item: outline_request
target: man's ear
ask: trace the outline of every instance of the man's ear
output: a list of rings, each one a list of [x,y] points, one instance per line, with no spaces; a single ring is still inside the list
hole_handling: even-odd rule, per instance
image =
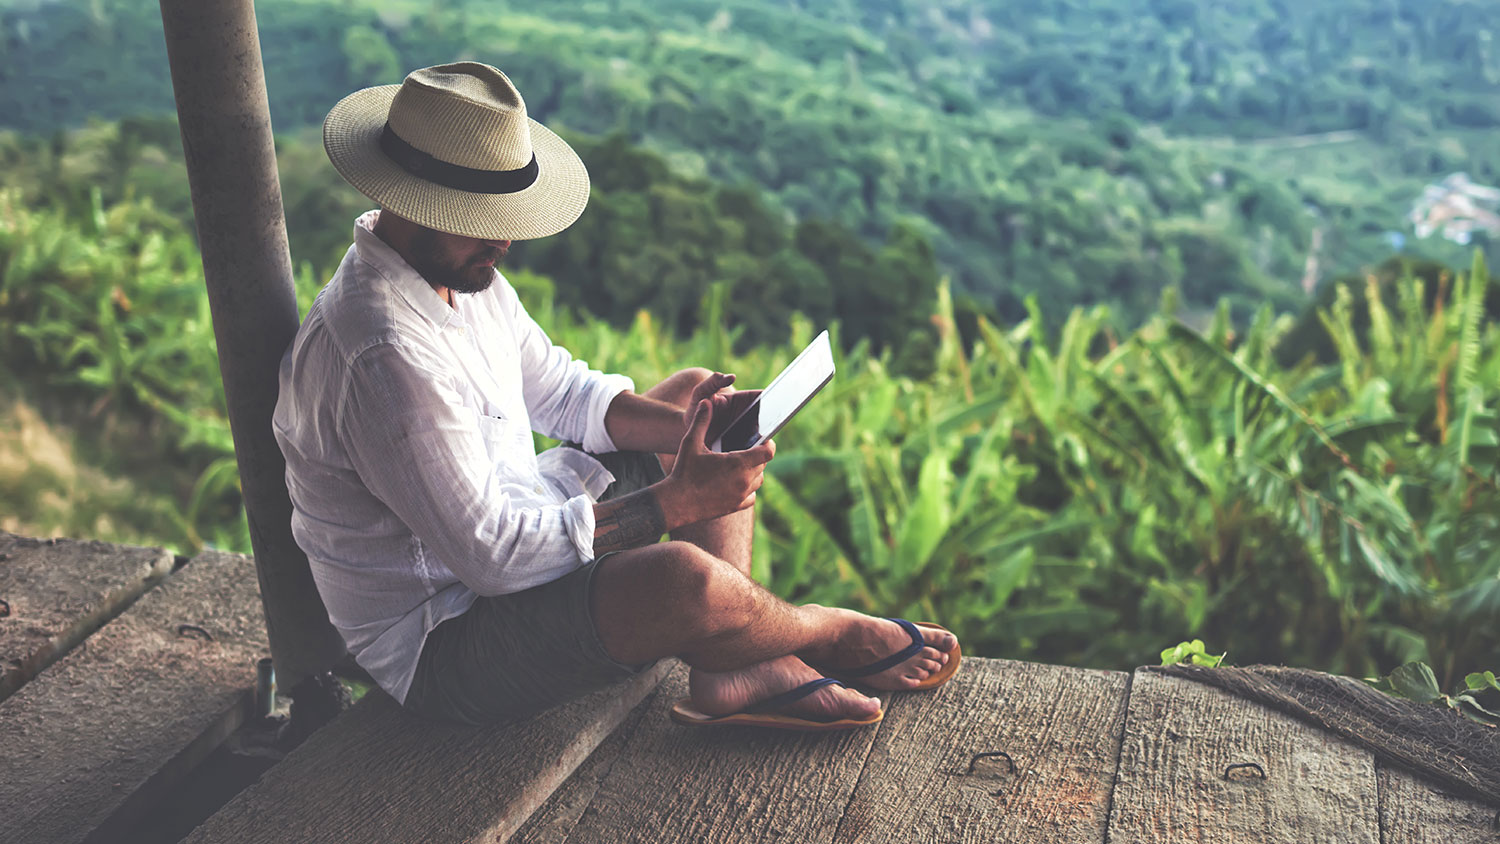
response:
[[[414,223],[385,208],[381,207],[372,231],[385,243],[404,255],[418,226]]]

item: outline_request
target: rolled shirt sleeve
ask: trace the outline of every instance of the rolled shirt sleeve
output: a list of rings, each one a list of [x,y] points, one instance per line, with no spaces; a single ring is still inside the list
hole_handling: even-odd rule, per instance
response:
[[[337,417],[352,466],[367,486],[453,574],[478,595],[507,594],[550,582],[593,559],[594,503],[587,495],[574,496],[559,504],[543,503],[532,494],[542,492],[526,421],[484,416],[462,402],[461,385],[436,353],[396,342],[374,344],[355,357]],[[580,379],[574,398],[554,413],[570,410],[593,413],[604,392],[594,380]],[[602,431],[602,413],[597,421],[575,426],[599,441],[595,427]],[[531,460],[506,460],[510,453],[528,454]]]

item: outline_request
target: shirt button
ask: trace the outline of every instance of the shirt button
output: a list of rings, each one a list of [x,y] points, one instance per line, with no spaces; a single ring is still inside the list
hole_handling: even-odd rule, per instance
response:
[[[537,484],[534,488],[534,492],[538,494],[543,494],[543,487]]]

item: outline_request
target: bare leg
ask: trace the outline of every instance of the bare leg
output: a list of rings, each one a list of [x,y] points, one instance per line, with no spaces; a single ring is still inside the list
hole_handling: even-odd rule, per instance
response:
[[[857,667],[894,652],[910,642],[901,628],[889,622],[847,610],[812,605],[794,606],[778,599],[733,566],[686,542],[672,542],[619,553],[601,562],[595,576],[591,609],[602,644],[613,659],[630,664],[676,655],[696,671],[691,681],[695,703],[708,714],[722,714],[819,676],[802,659],[834,667]],[[866,680],[873,687],[893,689],[910,688],[941,668],[956,641],[946,632],[924,631],[928,647],[901,665]],[[879,702],[847,689],[832,687],[808,697],[799,710],[813,717],[866,716],[878,709]]]
[[[671,534],[673,539],[690,542],[722,560],[726,561],[748,576],[751,570],[751,553],[753,537],[754,513],[752,508],[711,520],[683,527]],[[647,396],[685,408],[696,385],[713,373],[700,367],[678,371],[646,392]],[[658,455],[664,472],[670,473],[675,460],[675,455]]]
[[[682,528],[671,535],[677,542],[621,553],[604,562],[596,574],[592,611],[605,648],[619,661],[632,664],[669,656],[681,657],[691,668],[690,685],[694,702],[706,714],[724,714],[822,676],[802,660],[804,656],[820,664],[850,667],[869,663],[907,646],[909,639],[897,625],[854,612],[817,606],[797,607],[780,600],[750,579],[754,516],[751,509]],[[878,688],[907,689],[939,670],[955,642],[949,633],[925,633],[931,646],[898,667],[866,680]],[[823,689],[791,707],[790,712],[816,718],[861,717],[877,712],[881,703],[846,688]],[[712,373],[696,368],[677,372],[648,391],[647,395],[685,408],[694,387]],[[675,455],[660,455],[664,471],[670,472]]]
[[[713,715],[733,712],[752,702],[764,699],[822,676],[796,656],[787,655],[729,671],[707,671],[692,665],[689,675],[691,696],[701,711]],[[752,508],[715,519],[683,527],[671,533],[672,539],[687,542],[728,563],[748,578],[751,574],[755,514]],[[842,715],[865,716],[880,708],[880,701],[834,690],[824,690],[800,703],[801,714],[832,719]],[[646,395],[686,409],[693,387],[712,374],[708,369],[693,368],[677,372],[652,388]],[[670,473],[675,462],[675,454],[658,455],[664,472]]]

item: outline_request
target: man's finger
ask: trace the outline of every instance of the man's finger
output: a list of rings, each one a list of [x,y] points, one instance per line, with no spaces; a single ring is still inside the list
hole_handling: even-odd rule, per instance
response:
[[[717,392],[735,381],[735,376],[731,374],[716,372],[709,376],[700,386],[708,394],[718,393]]]
[[[754,466],[763,465],[769,462],[774,455],[774,441],[768,440],[749,449],[740,452],[747,465]]]
[[[712,403],[708,398],[699,401],[695,407],[694,412],[687,436],[687,441],[700,449],[706,446],[705,437],[712,415]]]
[[[712,396],[717,393],[733,380],[733,376],[715,372],[706,377],[693,388],[692,395],[693,401]]]

